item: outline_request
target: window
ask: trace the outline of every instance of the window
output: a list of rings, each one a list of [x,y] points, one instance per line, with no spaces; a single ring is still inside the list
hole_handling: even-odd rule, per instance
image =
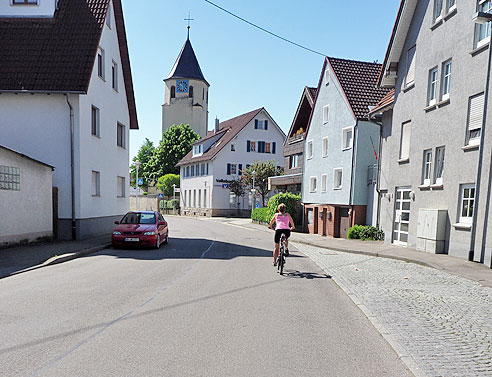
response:
[[[204,208],[207,208],[207,191],[208,190],[204,189],[204,195],[203,193],[204,198],[203,202],[204,206]]]
[[[113,60],[112,65],[112,88],[116,91],[118,91],[118,65]]]
[[[310,177],[310,192],[316,192],[317,190],[317,177]]]
[[[91,112],[91,131],[92,135],[97,136],[99,137],[100,131],[100,111],[97,107],[93,106],[92,105]]]
[[[231,151],[235,151],[235,144],[231,144]]]
[[[125,177],[122,177],[118,176],[117,179],[117,197],[125,197]]]
[[[465,184],[461,185],[460,192],[460,210],[459,223],[472,223],[475,197],[475,184]]]
[[[198,144],[200,145],[194,145],[193,148],[193,157],[200,156],[203,154],[203,144]]]
[[[466,140],[466,145],[477,145],[480,143],[482,122],[483,122],[484,102],[484,92],[476,95],[469,98],[468,115],[467,133]]]
[[[438,75],[438,70],[437,68],[433,68],[433,69],[429,71],[429,77],[428,98],[428,105],[434,105],[436,102],[437,87]]]
[[[489,42],[491,33],[491,21],[486,23],[477,25],[476,28],[476,43],[477,47],[483,46]],[[478,11],[481,12],[492,13],[492,0],[479,0]]]
[[[248,140],[247,143],[247,152],[255,152],[256,150],[256,142]]]
[[[329,119],[329,105],[325,105],[323,108],[323,124],[324,124],[328,123]]]
[[[229,163],[227,165],[227,175],[232,175],[237,174],[237,164],[233,164]]]
[[[188,206],[191,207],[192,207],[192,200],[191,202],[192,195],[191,197],[192,193],[192,190],[189,190],[189,195]]]
[[[196,164],[195,168],[196,176],[199,176],[200,174],[199,168],[199,164]]]
[[[258,153],[265,153],[265,142],[263,141],[258,141]]]
[[[204,176],[205,174],[205,164],[202,164],[201,167],[201,175]]]
[[[261,120],[255,119],[255,129],[266,130],[268,129],[268,120]]]
[[[444,167],[445,149],[445,147],[439,147],[437,148],[436,149],[435,170],[435,176],[434,183],[437,185],[442,185],[442,179]]]
[[[31,5],[36,5],[38,4],[38,0],[13,0],[12,3],[13,5],[17,5],[22,4],[22,5],[26,4]]]
[[[20,169],[16,167],[12,167],[8,166],[0,165],[0,189],[9,190],[20,191]]]
[[[98,76],[102,79],[104,80],[105,79],[104,70],[105,70],[104,63],[104,50],[99,47],[97,55],[97,68]]]
[[[201,189],[199,189],[198,192],[198,208],[201,208]]]
[[[342,150],[348,149],[352,148],[353,140],[353,129],[354,128],[351,127],[343,129],[342,134]]]
[[[175,86],[171,86],[171,91],[170,95],[171,99],[174,99],[175,97],[176,90]]]
[[[193,208],[196,208],[196,190],[193,190]]]
[[[407,75],[405,79],[405,87],[409,87],[410,85],[414,84],[415,72],[415,58],[416,46],[412,46],[407,52]]]
[[[328,155],[328,137],[324,137],[322,140],[322,157],[327,157]]]
[[[298,168],[299,166],[299,154],[294,154],[296,155],[291,155],[289,158],[289,168],[291,169]]]
[[[190,166],[187,166],[186,169],[186,177],[189,177],[190,175]]]
[[[328,85],[329,83],[330,73],[328,69],[325,70],[325,76],[324,74],[325,80],[325,85]]]
[[[189,98],[193,98],[193,86],[190,86],[189,89]]]
[[[194,177],[195,175],[195,167],[193,164],[191,167],[191,176]]]
[[[430,149],[424,151],[423,166],[422,180],[424,185],[430,185],[431,178],[432,158],[432,150]]]
[[[321,190],[322,192],[326,192],[327,190],[327,174],[322,174],[321,177]]]
[[[449,60],[447,62],[443,63],[442,78],[442,100],[447,100],[449,97],[451,81],[452,66],[452,62],[453,61]]]
[[[119,123],[117,123],[117,146],[124,148],[125,148],[125,126]]]
[[[400,143],[400,153],[399,157],[401,161],[404,160],[408,160],[409,158],[410,141],[411,127],[411,122],[407,122],[402,124],[401,138]]]
[[[209,165],[207,162],[206,167],[206,173],[208,176],[209,172]]]
[[[98,196],[100,196],[100,172],[96,171],[92,171],[92,195],[93,197]]]
[[[107,13],[106,18],[106,24],[111,30],[111,4],[110,6],[109,4]]]
[[[341,189],[342,187],[342,183],[343,169],[341,168],[336,168],[338,169],[334,169],[334,184],[333,188],[336,189]]]
[[[309,141],[307,144],[307,159],[311,159],[313,156],[313,141]]]
[[[267,142],[269,143],[265,143],[265,153],[271,153],[271,143]]]
[[[444,0],[434,0],[434,22],[435,22],[439,21],[442,17],[443,1]]]
[[[448,13],[455,9],[456,7],[456,0],[447,0],[447,9],[446,7],[447,13]]]

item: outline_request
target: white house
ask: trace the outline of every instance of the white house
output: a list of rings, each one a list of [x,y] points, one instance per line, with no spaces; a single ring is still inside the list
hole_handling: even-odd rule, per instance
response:
[[[214,131],[210,131],[208,136],[195,143],[192,150],[176,165],[181,168],[180,181],[180,205],[184,214],[189,215],[218,216],[238,215],[245,216],[251,212],[252,202],[249,193],[237,200],[231,196],[227,183],[241,175],[242,170],[257,161],[273,161],[278,167],[283,165],[282,147],[286,136],[270,115],[263,107],[220,123],[217,119]]]
[[[113,221],[128,211],[129,165],[129,129],[138,129],[138,126],[121,0],[1,0],[0,5],[0,108],[0,131],[3,145],[54,166],[53,186],[58,188],[58,236],[63,239],[88,237],[112,231]]]

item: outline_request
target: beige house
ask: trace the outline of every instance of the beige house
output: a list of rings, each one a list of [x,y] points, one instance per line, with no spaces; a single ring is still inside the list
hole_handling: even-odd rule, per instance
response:
[[[25,240],[32,241],[44,237],[51,237],[53,233],[53,225],[52,216],[53,212],[52,199],[52,175],[53,167],[44,163],[0,145],[0,245],[5,245]]]

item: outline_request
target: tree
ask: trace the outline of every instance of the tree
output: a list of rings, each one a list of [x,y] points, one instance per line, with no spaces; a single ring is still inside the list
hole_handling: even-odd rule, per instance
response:
[[[156,180],[160,177],[170,173],[179,174],[179,169],[176,165],[191,149],[194,142],[200,139],[200,136],[187,125],[182,124],[178,125],[173,125],[163,133],[162,139],[153,156],[150,162],[151,177]]]
[[[135,182],[136,176],[136,168],[134,162],[138,160],[142,164],[139,168],[139,178],[143,178],[147,182],[151,179],[151,175],[152,171],[149,168],[149,163],[153,156],[155,152],[155,148],[152,141],[151,142],[147,137],[144,142],[140,148],[137,154],[138,155],[133,158],[133,162],[130,167],[131,171],[130,173],[132,182]]]
[[[283,169],[277,167],[273,161],[264,162],[256,161],[250,166],[245,170],[243,170],[242,180],[244,185],[247,186],[253,187],[253,170],[255,173],[255,187],[258,191],[262,197],[263,206],[265,206],[265,200],[267,196],[270,191],[268,188],[268,178],[274,176],[283,174]]]
[[[174,192],[173,189],[173,183],[177,187],[179,187],[180,180],[180,176],[176,174],[167,174],[159,178],[157,182],[157,188],[165,194],[163,195],[172,196]]]

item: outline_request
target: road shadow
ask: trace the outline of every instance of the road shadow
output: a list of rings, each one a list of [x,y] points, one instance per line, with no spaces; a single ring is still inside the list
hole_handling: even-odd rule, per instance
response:
[[[283,276],[294,278],[309,279],[307,280],[316,279],[329,279],[333,278],[330,275],[321,273],[311,272],[303,272],[296,270],[289,270],[284,268],[284,272]]]

